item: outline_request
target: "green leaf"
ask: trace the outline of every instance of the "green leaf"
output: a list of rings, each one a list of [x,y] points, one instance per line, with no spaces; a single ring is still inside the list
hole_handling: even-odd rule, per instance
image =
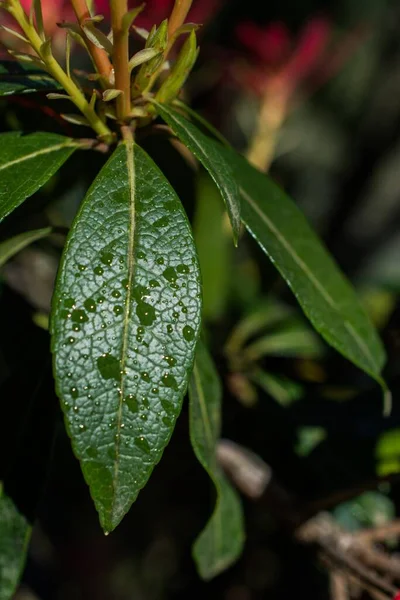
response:
[[[278,402],[281,406],[285,407],[289,406],[304,396],[304,391],[301,385],[294,381],[286,377],[257,368],[248,375],[252,381]]]
[[[79,459],[105,532],[109,532],[117,526],[148,479],[169,440],[179,413],[192,367],[200,322],[201,304],[199,267],[191,231],[182,206],[170,184],[143,150],[127,142],[117,148],[92,185],[73,223],[62,258],[55,292],[51,324],[56,382],[74,452]]]
[[[0,96],[7,96],[11,95],[53,91],[62,89],[60,85],[49,75],[45,72],[31,66],[26,65],[22,65],[15,61],[5,61],[0,63]]]
[[[0,133],[0,221],[15,209],[27,198],[33,194],[50,179],[79,145],[81,143],[59,135],[39,132],[24,136],[19,132]]]
[[[298,321],[294,321],[280,330],[266,334],[249,345],[244,352],[245,356],[250,360],[254,361],[266,356],[276,355],[294,357],[298,356],[310,358],[321,356],[322,352],[322,347],[319,339],[312,330],[304,324]]]
[[[195,542],[193,549],[193,554],[201,577],[207,580],[212,578],[220,573],[236,561],[241,554],[244,542],[244,530],[242,509],[239,497],[226,478],[217,463],[216,452],[217,443],[220,436],[221,402],[221,386],[219,378],[212,360],[203,344],[199,342],[197,348],[195,365],[189,387],[190,409],[190,434],[192,446],[199,461],[207,472],[214,483],[217,493],[217,499],[214,511],[208,523]]]
[[[31,532],[31,528],[25,517],[20,514],[11,499],[4,493],[2,485],[0,481],[0,600],[11,600],[17,587],[25,562],[26,555]]]
[[[35,230],[22,233],[1,243],[0,244],[0,268],[11,258],[27,246],[36,241],[48,236],[52,231],[51,227]]]
[[[178,57],[165,81],[161,85],[156,95],[156,100],[161,103],[168,103],[177,97],[181,89],[184,85],[197,59],[199,50],[197,46],[196,34],[194,30],[192,30],[181,50]]]
[[[242,193],[242,218],[247,228],[278,269],[296,296],[303,310],[315,328],[332,346],[385,387],[380,375],[385,359],[385,354],[379,337],[359,302],[353,289],[324,247],[300,211],[285,193],[267,177],[255,169],[242,157],[230,149],[221,146],[213,141],[232,168]]]
[[[193,224],[193,230],[201,268],[203,287],[203,318],[215,322],[223,316],[229,296],[232,266],[232,254],[234,250],[231,241],[231,235],[226,223],[226,214],[222,204],[219,200],[219,191],[205,170],[198,173],[196,189],[196,206]]]
[[[233,171],[230,165],[220,151],[219,144],[217,144],[186,119],[181,114],[166,106],[153,101],[157,111],[177,136],[202,164],[209,173],[219,189],[227,208],[232,227],[235,245],[237,245],[240,231],[241,219],[240,196],[239,189],[236,183]]]

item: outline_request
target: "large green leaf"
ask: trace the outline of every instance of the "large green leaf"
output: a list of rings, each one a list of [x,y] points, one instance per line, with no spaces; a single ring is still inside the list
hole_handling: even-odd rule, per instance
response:
[[[21,573],[25,563],[26,554],[31,532],[31,527],[23,515],[21,515],[11,499],[4,492],[0,481],[0,600],[11,600],[18,584]]]
[[[247,228],[278,269],[293,291],[304,311],[314,326],[327,342],[384,386],[380,375],[385,359],[385,354],[379,337],[359,302],[353,289],[309,225],[302,213],[284,192],[267,177],[253,167],[242,157],[232,150],[212,141],[231,166],[242,193],[242,218]]]
[[[244,530],[242,510],[240,500],[237,494],[225,477],[217,463],[216,454],[217,443],[220,436],[221,404],[221,386],[219,378],[212,360],[203,344],[199,342],[197,348],[195,364],[189,387],[190,407],[190,435],[193,448],[198,459],[213,481],[217,492],[217,499],[214,511],[208,523],[194,544],[193,552],[199,573],[205,579],[210,579],[218,574],[235,562],[242,552],[244,540]]]
[[[36,92],[46,92],[59,90],[61,87],[52,77],[45,72],[40,70],[35,67],[21,64],[15,61],[4,61],[0,63],[0,97],[19,94],[24,94]]]
[[[82,144],[69,138],[55,134],[45,133],[35,133],[24,136],[19,132],[0,133],[0,221],[47,182],[57,171],[77,147]]]
[[[184,117],[179,113],[168,106],[160,104],[154,101],[157,111],[170,127],[177,136],[202,164],[209,173],[219,189],[224,200],[231,222],[235,244],[237,244],[240,231],[241,220],[240,217],[240,194],[231,167],[219,150],[218,146],[208,136],[204,134]]]
[[[52,231],[51,227],[28,231],[20,234],[1,243],[0,244],[0,268],[11,258],[16,254],[32,243],[50,235]]]
[[[201,311],[200,274],[192,234],[181,204],[170,184],[143,150],[127,142],[117,148],[92,185],[76,217],[67,241],[58,276],[53,306],[52,323],[54,364],[57,387],[75,454],[79,458],[103,527],[107,533],[116,527],[148,479],[171,436],[192,369]]]

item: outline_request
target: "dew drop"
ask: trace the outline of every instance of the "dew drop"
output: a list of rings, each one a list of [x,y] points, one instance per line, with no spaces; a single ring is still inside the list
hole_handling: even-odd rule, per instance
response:
[[[169,222],[169,218],[166,216],[164,216],[160,218],[153,223],[153,226],[158,227],[165,227],[167,226]]]
[[[141,377],[144,381],[148,382],[150,381],[150,377],[148,373],[149,372],[143,372],[141,373]]]
[[[163,265],[164,263],[165,262],[163,257],[161,256],[156,259],[156,263],[159,265]]]
[[[111,294],[113,297],[117,299],[121,297],[121,293],[120,291],[116,289],[117,290],[113,290]]]
[[[64,300],[64,305],[68,308],[73,308],[75,304],[75,300],[72,298],[68,298]]]
[[[123,313],[123,307],[118,305],[116,306],[114,306],[113,311],[115,315],[119,315]]]
[[[175,377],[168,373],[165,373],[162,378],[162,382],[164,386],[175,390],[177,389],[177,382],[175,378]]]
[[[94,273],[99,276],[103,275],[104,271],[104,269],[100,266],[96,266],[94,269]]]
[[[168,281],[174,284],[177,278],[177,274],[176,271],[174,267],[168,267],[164,270],[163,275],[163,277]]]
[[[155,311],[154,307],[149,304],[145,302],[138,302],[136,309],[136,313],[139,319],[141,324],[145,326],[149,326],[152,325],[156,317]]]
[[[190,270],[188,266],[183,264],[181,264],[177,266],[177,269],[178,273],[182,274],[186,274],[190,273]]]
[[[115,256],[111,253],[109,252],[104,252],[100,255],[100,259],[103,264],[107,266],[109,266],[112,264],[114,257]]]
[[[176,364],[176,360],[175,358],[171,356],[165,355],[163,358],[171,367],[175,365]]]
[[[174,406],[173,403],[165,399],[161,399],[161,404],[163,408],[167,414],[174,415],[176,411]]]
[[[79,392],[77,388],[76,387],[72,387],[70,390],[70,392],[71,396],[75,399],[78,398]]]
[[[75,342],[75,338],[73,337],[69,337],[67,341],[68,341],[69,344],[73,344]]]
[[[87,266],[82,264],[79,264],[78,267],[79,271],[83,272],[84,271],[86,270]]]
[[[145,452],[146,454],[150,454],[151,450],[149,445],[148,442],[144,436],[138,436],[140,437],[136,437],[134,441],[135,445]]]
[[[190,326],[185,326],[182,332],[185,339],[188,342],[193,340],[195,336],[195,332],[193,328]]]
[[[111,355],[106,353],[97,358],[97,365],[99,370],[102,377],[107,380],[112,379],[119,381],[120,375],[120,363],[118,359]]]
[[[137,413],[138,411],[138,404],[137,400],[135,396],[131,394],[130,394],[125,397],[125,401],[129,409],[132,413]]]
[[[167,331],[170,335],[173,331],[173,326],[170,324],[168,324],[167,327]]]
[[[85,311],[76,309],[72,312],[71,316],[71,320],[76,323],[83,323],[88,321],[88,317]]]
[[[84,301],[84,306],[88,312],[95,312],[96,310],[96,304],[93,298],[89,298]]]

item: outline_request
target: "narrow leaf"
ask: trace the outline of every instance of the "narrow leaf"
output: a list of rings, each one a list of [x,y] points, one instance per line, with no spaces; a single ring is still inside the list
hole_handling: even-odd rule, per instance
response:
[[[145,48],[139,51],[130,59],[129,63],[129,67],[130,71],[131,71],[138,66],[144,64],[162,53],[154,48]]]
[[[241,218],[240,197],[239,189],[236,183],[232,168],[220,151],[220,146],[203,133],[179,113],[167,106],[154,102],[156,109],[177,136],[188,148],[202,164],[209,173],[219,189],[224,200],[231,222],[235,244],[237,245],[240,229]]]
[[[12,501],[4,492],[2,485],[0,481],[0,600],[11,600],[16,590],[25,562],[26,555],[31,532],[31,528],[25,517],[21,515]]]
[[[12,257],[23,249],[32,243],[50,235],[52,231],[51,227],[25,232],[5,241],[0,244],[0,268]]]
[[[177,97],[194,65],[197,59],[198,53],[196,35],[194,31],[192,31],[182,48],[177,59],[172,68],[170,73],[160,87],[156,95],[156,100],[162,104],[170,102]]]
[[[35,133],[25,136],[18,132],[0,133],[0,221],[30,196],[43,186],[57,171],[67,159],[80,144],[74,140],[59,135],[47,133]]]
[[[83,30],[88,38],[95,46],[104,50],[110,55],[112,54],[113,50],[113,45],[106,35],[100,30],[96,27],[94,23],[89,20],[87,20],[83,26]]]
[[[48,92],[62,89],[61,86],[49,75],[33,66],[29,65],[22,65],[14,60],[10,60],[0,62],[0,96],[10,96],[14,94],[26,94],[36,92]]]
[[[280,404],[284,407],[289,406],[304,396],[304,390],[300,384],[286,377],[262,370],[257,368],[254,372],[250,373],[250,379]]]
[[[190,434],[192,446],[199,461],[207,472],[215,485],[217,493],[217,499],[214,511],[208,523],[196,541],[193,548],[193,554],[201,577],[207,580],[213,578],[234,563],[241,554],[244,542],[244,530],[242,509],[239,497],[226,478],[217,463],[216,454],[217,443],[220,436],[221,402],[221,386],[219,378],[212,360],[203,344],[199,342],[197,347],[195,364],[189,388],[190,408]]]
[[[117,526],[148,479],[169,440],[179,413],[193,363],[201,310],[199,267],[191,231],[182,206],[173,189],[149,157],[139,147],[127,142],[117,148],[92,185],[72,226],[62,259],[55,292],[51,325],[56,382],[74,451],[79,460],[106,533]]]
[[[278,269],[296,296],[303,310],[315,328],[332,346],[385,387],[380,375],[385,359],[385,354],[379,337],[359,302],[353,289],[324,247],[300,211],[285,193],[267,177],[250,165],[247,161],[232,150],[221,146],[216,142],[212,141],[219,149],[231,167],[242,193],[242,218],[247,228]]]
[[[273,332],[271,332],[261,337],[249,345],[244,351],[247,358],[253,361],[266,356],[272,355],[296,357],[297,356],[311,358],[321,356],[323,349],[320,340],[312,330],[307,325],[297,321],[294,321]]]

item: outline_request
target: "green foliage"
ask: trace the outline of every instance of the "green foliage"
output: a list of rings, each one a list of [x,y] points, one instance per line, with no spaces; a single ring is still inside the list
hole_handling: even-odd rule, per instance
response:
[[[30,538],[31,528],[25,518],[21,515],[11,499],[6,495],[0,481],[0,600],[11,600],[18,584],[20,575],[24,566],[28,543]]]
[[[32,243],[48,236],[51,232],[53,228],[50,227],[41,229],[25,232],[14,237],[0,244],[0,267],[2,267],[7,261],[24,248]]]
[[[149,477],[171,435],[180,409],[192,366],[200,321],[200,280],[197,259],[191,232],[180,202],[170,185],[148,156],[137,146],[127,142],[117,148],[92,185],[76,217],[65,247],[55,291],[52,325],[55,377],[74,451],[79,459],[105,531],[109,532],[116,527]]]
[[[15,209],[26,199],[43,186],[57,171],[80,144],[73,140],[59,135],[47,133],[35,133],[25,136],[18,132],[0,133],[0,221]]]
[[[46,73],[32,66],[20,64],[14,61],[4,61],[0,63],[0,96],[8,96],[12,95],[33,93],[41,91],[46,92],[55,91],[63,88],[50,76]]]
[[[244,541],[244,529],[242,511],[239,497],[227,480],[218,465],[216,453],[218,440],[220,436],[221,418],[221,384],[215,367],[203,343],[199,342],[197,347],[195,363],[189,389],[190,405],[190,435],[193,448],[198,459],[213,481],[217,492],[217,497],[215,509],[208,523],[194,544],[193,552],[200,575],[205,579],[211,579],[232,564],[240,556]]]
[[[158,103],[154,103],[159,113],[179,138],[196,157],[202,164],[209,173],[219,189],[224,200],[231,222],[235,244],[237,245],[240,231],[240,200],[239,189],[236,183],[232,167],[219,150],[219,147],[209,137],[204,134],[177,112],[166,106],[162,106]]]

